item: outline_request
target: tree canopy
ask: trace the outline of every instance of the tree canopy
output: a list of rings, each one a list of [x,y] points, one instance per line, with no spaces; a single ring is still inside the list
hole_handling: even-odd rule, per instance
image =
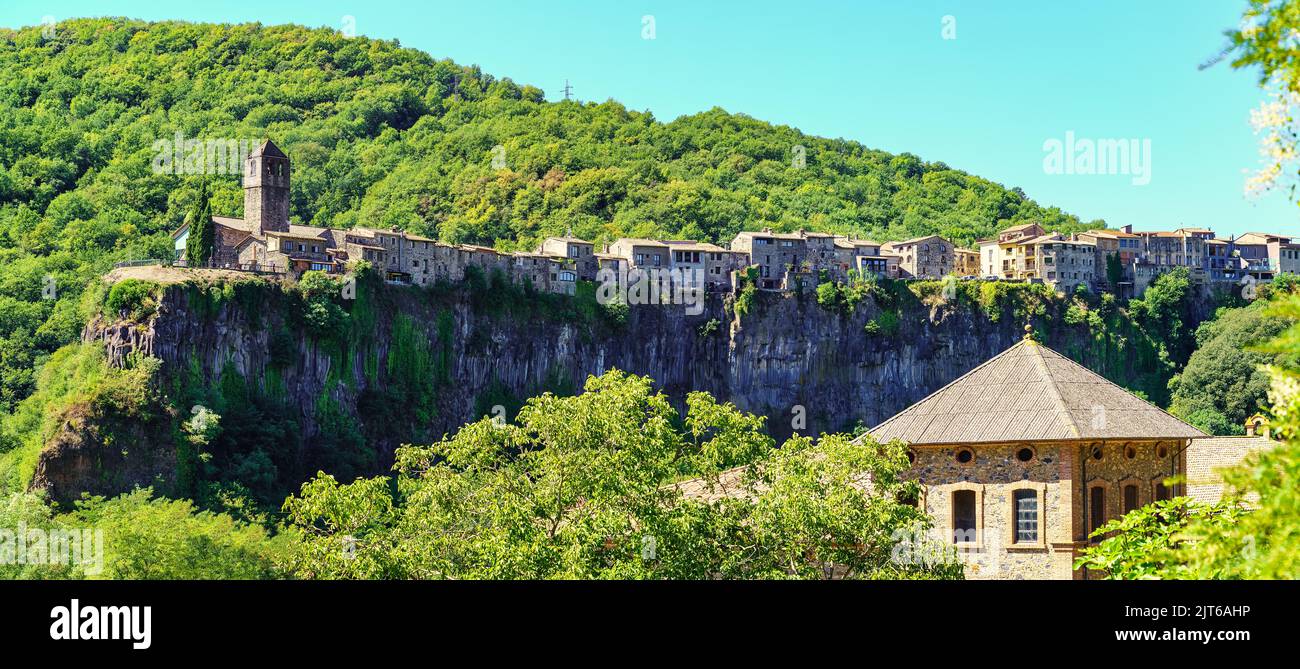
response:
[[[1270,377],[1263,365],[1271,363],[1296,362],[1298,353],[1294,351],[1270,354],[1254,349],[1253,345],[1270,340],[1291,325],[1286,319],[1272,315],[1267,302],[1262,300],[1247,307],[1221,310],[1215,319],[1203,323],[1196,332],[1197,347],[1182,372],[1171,381],[1172,397],[1170,412],[1212,434],[1243,434],[1245,419],[1266,409]]]
[[[763,420],[697,392],[688,396],[686,415],[679,415],[647,379],[614,371],[588,379],[584,393],[570,398],[546,394],[529,400],[513,423],[486,418],[429,447],[406,447],[399,451],[395,478],[375,477],[344,485],[322,473],[283,505],[290,521],[304,536],[293,567],[302,576],[335,578],[959,578],[963,570],[951,554],[916,560],[895,560],[900,541],[927,527],[926,514],[904,500],[918,496],[918,485],[899,478],[909,465],[903,444],[851,443],[846,436],[794,437],[777,450],[762,428]]]

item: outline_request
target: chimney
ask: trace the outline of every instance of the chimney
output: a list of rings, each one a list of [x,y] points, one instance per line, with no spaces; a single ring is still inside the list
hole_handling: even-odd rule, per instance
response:
[[[1131,224],[1129,224],[1122,227],[1121,231],[1128,234],[1132,234],[1133,229]]]

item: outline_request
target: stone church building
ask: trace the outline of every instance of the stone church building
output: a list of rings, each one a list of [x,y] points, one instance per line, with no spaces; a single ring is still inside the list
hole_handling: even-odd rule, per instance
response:
[[[214,246],[209,265],[215,268],[235,269],[298,278],[305,271],[344,272],[349,261],[367,260],[387,281],[424,286],[440,280],[462,281],[471,267],[488,276],[499,271],[514,282],[527,282],[540,291],[574,294],[578,278],[587,270],[594,276],[595,262],[589,243],[575,253],[505,253],[483,246],[445,244],[430,238],[395,229],[381,230],[362,227],[339,229],[292,224],[289,217],[291,160],[269,139],[248,156],[244,169],[244,219],[214,216]],[[186,223],[172,233],[176,261],[183,261],[191,225]]]
[[[901,440],[909,444],[910,474],[923,485],[922,503],[939,533],[957,547],[969,578],[1087,579],[1089,575],[1072,567],[1093,529],[1147,503],[1183,494],[1182,485],[1167,487],[1164,479],[1187,472],[1187,448],[1205,434],[1040,343],[1027,338],[869,431],[879,441]]]

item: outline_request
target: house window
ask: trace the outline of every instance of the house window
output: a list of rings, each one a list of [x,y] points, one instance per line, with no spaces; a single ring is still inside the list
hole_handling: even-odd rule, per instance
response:
[[[1156,501],[1165,501],[1170,499],[1170,489],[1164,484],[1163,480],[1156,480],[1153,485],[1154,487],[1154,497]]]
[[[974,454],[972,450],[968,448],[961,448],[955,453],[955,458],[958,463],[966,465],[972,463],[974,460]]]
[[[1013,506],[1015,517],[1015,526],[1014,543],[1037,543],[1039,539],[1039,526],[1040,512],[1038,491],[1031,489],[1021,489],[1013,492]]]
[[[300,243],[297,244],[297,250],[302,253],[305,249],[305,248],[304,244]]]
[[[1025,447],[1018,450],[1016,456],[1018,461],[1027,463],[1033,459],[1035,454],[1033,449],[1029,447]]]
[[[1126,514],[1138,508],[1138,485],[1124,485],[1123,492],[1123,512]]]
[[[1106,523],[1105,504],[1105,489],[1099,485],[1090,489],[1089,493],[1090,513],[1090,531],[1094,531]]]
[[[561,281],[571,282],[576,280],[576,276],[574,272],[568,271],[563,271],[558,275]]]
[[[952,517],[953,539],[954,543],[976,543],[977,519],[977,496],[975,490],[953,490],[952,497]]]

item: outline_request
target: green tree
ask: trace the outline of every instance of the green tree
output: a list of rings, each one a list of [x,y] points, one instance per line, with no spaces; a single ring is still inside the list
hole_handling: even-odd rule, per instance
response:
[[[227,515],[196,510],[190,501],[155,498],[148,488],[111,499],[93,497],[78,504],[78,509],[60,520],[68,525],[103,529],[105,541],[104,571],[97,577],[115,579],[262,579],[284,577],[284,572],[276,565],[285,559],[283,549],[291,544],[288,537],[272,537],[261,527],[240,522]]]
[[[1195,347],[1193,327],[1197,320],[1192,312],[1193,298],[1188,269],[1183,266],[1161,275],[1148,286],[1141,298],[1130,301],[1130,311],[1138,324],[1162,349],[1169,359],[1177,365],[1185,364]]]
[[[650,379],[614,371],[588,379],[584,393],[573,397],[540,396],[529,400],[512,424],[484,418],[431,447],[406,447],[398,451],[395,481],[374,477],[343,486],[323,473],[284,503],[288,520],[303,533],[293,567],[303,576],[366,578],[679,578],[960,577],[961,567],[952,559],[906,564],[891,559],[900,532],[925,527],[924,513],[898,499],[917,495],[916,484],[899,479],[908,464],[902,444],[850,443],[846,437],[794,438],[778,450],[762,430],[762,420],[696,392],[687,397],[687,413],[680,417],[662,394],[653,391]]]
[[[1290,324],[1284,319],[1267,315],[1266,303],[1259,301],[1247,307],[1221,310],[1216,318],[1201,325],[1195,334],[1198,345],[1182,372],[1171,381],[1172,397],[1170,412],[1213,434],[1242,434],[1245,419],[1261,411],[1266,404],[1270,380],[1263,364],[1283,362],[1282,358],[1296,359],[1294,353],[1269,354],[1249,349],[1250,345],[1268,340],[1282,332]]]
[[[212,214],[206,181],[201,188],[198,200],[187,217],[189,225],[189,231],[186,241],[186,248],[185,252],[187,264],[191,267],[207,267],[213,255],[215,245],[215,226],[212,220]]]

